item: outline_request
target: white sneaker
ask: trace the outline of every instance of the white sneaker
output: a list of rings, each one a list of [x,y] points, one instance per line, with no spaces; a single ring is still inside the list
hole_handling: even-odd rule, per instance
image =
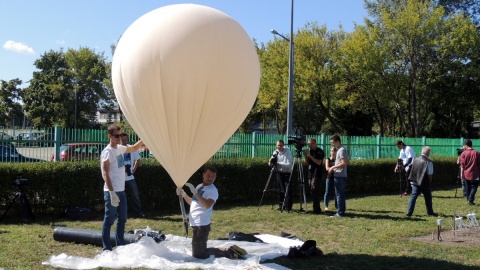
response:
[[[329,217],[334,218],[342,218],[345,216],[342,216],[337,213],[336,214]]]

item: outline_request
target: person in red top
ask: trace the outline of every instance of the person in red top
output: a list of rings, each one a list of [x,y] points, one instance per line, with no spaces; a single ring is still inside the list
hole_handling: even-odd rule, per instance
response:
[[[471,140],[467,139],[464,144],[466,147],[460,157],[461,175],[462,180],[465,180],[466,186],[466,190],[467,198],[469,205],[475,205],[474,201],[477,190],[479,184],[480,170],[480,153],[473,149]]]

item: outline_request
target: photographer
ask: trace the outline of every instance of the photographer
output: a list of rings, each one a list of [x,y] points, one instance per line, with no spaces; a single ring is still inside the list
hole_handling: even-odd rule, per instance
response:
[[[286,148],[283,140],[278,140],[276,145],[276,149],[269,160],[269,166],[276,168],[277,174],[277,184],[279,192],[279,206],[278,210],[285,210],[290,211],[292,207],[293,203],[292,198],[292,188],[288,188],[288,194],[285,193],[289,184],[290,175],[291,175],[293,167],[293,158],[290,149]],[[285,200],[285,209],[283,203]]]
[[[321,197],[320,182],[322,178],[322,174],[323,168],[322,164],[325,155],[323,150],[317,146],[316,139],[311,137],[308,142],[309,150],[304,150],[303,153],[305,157],[305,162],[308,166],[308,173],[309,185],[311,193],[313,205],[313,214],[320,214],[321,212],[320,203]]]
[[[130,198],[130,204],[134,213],[137,218],[146,218],[146,216],[142,211],[138,188],[134,174],[135,174],[140,163],[140,156],[137,150],[133,152],[124,154],[125,172],[125,187],[127,194]],[[122,145],[128,146],[128,136],[125,132],[122,136]]]
[[[413,149],[409,146],[405,145],[404,141],[398,140],[396,143],[397,148],[400,149],[399,160],[401,159],[402,163],[397,162],[396,166],[394,170],[395,173],[400,173],[405,170],[406,188],[405,192],[400,196],[407,196],[411,194],[412,189],[410,181],[408,179],[410,173],[410,169],[414,158],[415,158],[415,153]]]
[[[465,181],[466,187],[466,191],[468,204],[472,206],[475,205],[475,196],[478,188],[480,175],[480,153],[473,149],[473,145],[471,140],[467,139],[464,144],[466,147],[464,151],[462,152],[460,162],[462,179],[466,180]]]

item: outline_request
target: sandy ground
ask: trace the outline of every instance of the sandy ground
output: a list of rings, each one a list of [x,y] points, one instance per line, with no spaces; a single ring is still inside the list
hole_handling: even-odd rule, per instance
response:
[[[423,242],[434,243],[452,246],[461,246],[480,247],[480,228],[469,228],[462,230],[456,231],[444,229],[440,232],[440,241],[438,236],[437,231],[431,233],[431,234],[419,237],[413,237],[409,239]]]

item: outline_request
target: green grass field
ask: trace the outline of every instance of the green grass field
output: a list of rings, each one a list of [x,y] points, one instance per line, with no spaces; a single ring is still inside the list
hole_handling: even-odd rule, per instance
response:
[[[464,216],[470,211],[478,212],[480,206],[468,206],[467,201],[461,197],[460,187],[455,198],[455,187],[439,190],[434,187],[433,198],[434,210],[440,214],[439,218],[426,216],[423,197],[419,197],[414,214],[410,219],[405,217],[408,197],[401,197],[397,194],[347,197],[347,217],[341,219],[329,218],[333,211],[319,215],[291,212],[290,213],[273,210],[271,202],[266,202],[257,210],[260,197],[257,202],[244,202],[234,205],[224,205],[220,199],[215,207],[210,239],[226,238],[229,232],[260,233],[279,235],[282,231],[295,235],[303,240],[314,239],[325,255],[300,260],[281,257],[270,261],[292,269],[480,269],[479,245],[465,245],[461,240],[448,245],[432,238],[428,241],[418,241],[411,238],[430,235],[437,230],[436,220],[441,217],[444,221],[443,233],[450,233],[449,221],[453,223],[453,213],[457,212]],[[9,213],[0,228],[0,269],[54,269],[40,264],[51,256],[63,253],[76,256],[94,257],[102,248],[94,246],[61,242],[53,240],[53,229],[58,226],[65,226],[75,228],[100,230],[102,222],[103,213],[99,213],[97,218],[89,222],[73,221],[51,217],[39,217],[31,224],[21,224],[17,214]],[[184,230],[179,209],[172,209],[171,213],[147,212],[149,219],[128,219],[127,230],[149,226],[154,230],[160,230],[167,234],[184,235]],[[298,198],[293,208],[299,209]]]

